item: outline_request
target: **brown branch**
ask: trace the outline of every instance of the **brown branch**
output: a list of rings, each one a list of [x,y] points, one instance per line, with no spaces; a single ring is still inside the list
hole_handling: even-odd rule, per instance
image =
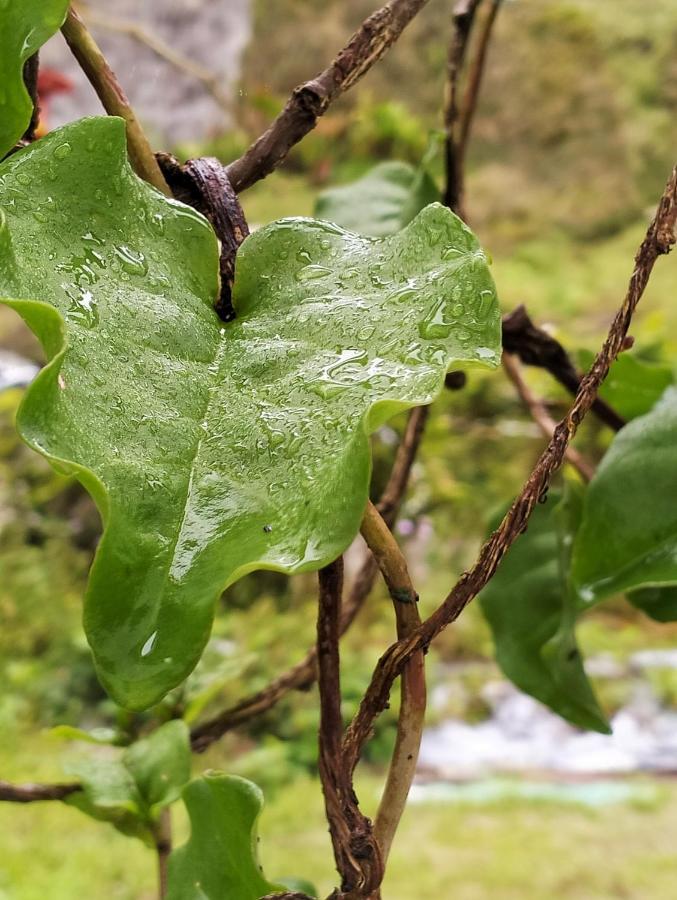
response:
[[[168,890],[168,869],[169,859],[172,849],[172,837],[171,810],[168,806],[163,808],[153,830],[153,835],[157,857],[158,867],[158,900],[165,900]]]
[[[342,732],[339,644],[340,630],[340,611],[344,562],[340,558],[319,572],[320,591],[317,622],[318,682],[320,698],[319,769],[325,803],[325,809],[337,867],[341,880],[341,890],[345,896],[357,891],[356,896],[363,896],[378,888],[383,876],[383,864],[370,822],[360,811],[353,788],[351,774],[344,767],[341,752]]]
[[[524,305],[520,305],[512,312],[504,316],[502,325],[503,347],[506,352],[518,356],[523,364],[541,368],[547,371],[575,397],[582,378],[565,349],[557,340],[533,323]],[[627,423],[608,403],[596,396],[591,410],[603,422],[616,431],[620,430]]]
[[[220,88],[220,80],[215,73],[180,53],[156,35],[147,30],[139,23],[135,21],[105,15],[87,5],[82,12],[86,21],[105,30],[125,35],[147,47],[160,58],[164,60],[178,70],[201,82],[207,91],[222,109],[228,112],[233,108],[228,97]]]
[[[169,153],[157,153],[156,158],[161,170],[175,197],[201,212],[210,222],[219,240],[220,250],[220,292],[215,307],[218,314],[223,321],[230,321],[236,317],[232,301],[236,257],[239,247],[249,234],[249,230],[244,213],[224,167],[217,158],[205,157],[187,161],[183,166]]]
[[[22,138],[22,142],[30,143],[35,140],[40,117],[40,112],[38,88],[39,64],[39,54],[35,53],[26,60],[23,70],[23,79],[33,106],[30,122]]]
[[[292,147],[312,130],[333,101],[352,87],[385,53],[397,40],[404,29],[429,0],[390,0],[367,18],[336,57],[330,66],[314,78],[296,87],[281,112],[266,131],[250,147],[243,156],[229,165],[228,174],[235,191],[241,192],[269,174],[284,160]]]
[[[76,783],[50,784],[32,784],[15,785],[4,781],[0,781],[0,801],[6,801],[20,803],[26,803],[42,801],[61,800],[70,795],[78,792],[82,789],[80,785]]]
[[[445,158],[446,180],[444,195],[444,203],[455,212],[461,215],[462,183],[462,158],[458,152],[458,142],[456,134],[459,118],[459,109],[458,98],[460,77],[464,62],[468,43],[476,12],[481,0],[458,0],[453,9],[453,30],[448,55],[443,118],[445,137]]]
[[[464,573],[444,601],[411,637],[393,644],[380,659],[359,708],[344,737],[344,758],[354,767],[373,726],[373,722],[386,706],[393,682],[414,654],[426,649],[434,638],[448,625],[457,618],[466,606],[484,587],[494,574],[505,553],[527,526],[529,517],[538,500],[545,495],[552,476],[562,464],[567,447],[584,417],[591,408],[597,392],[617,354],[621,351],[636,307],[644,291],[657,257],[669,252],[675,242],[675,224],[677,217],[677,165],[672,172],[658,206],[657,212],[638,251],[626,296],[611,325],[604,344],[581,383],[574,402],[566,417],[558,424],[552,437],[515,501],[497,529],[484,544],[474,565]]]
[[[549,414],[544,404],[531,390],[521,374],[519,362],[516,357],[511,354],[504,352],[502,356],[502,362],[504,370],[516,388],[518,394],[534,420],[546,438],[552,438],[556,427],[556,423]],[[572,446],[568,446],[565,453],[565,457],[568,461],[579,473],[588,483],[594,475],[595,466]]]
[[[420,652],[412,657],[402,672],[401,697],[396,741],[385,786],[374,823],[374,832],[385,866],[399,822],[404,811],[416,768],[424,723],[426,704],[426,689],[424,655]],[[418,607],[418,596],[411,581],[406,562],[392,533],[374,505],[368,502],[362,523],[361,532],[380,568],[392,599],[396,618],[398,639],[405,638],[412,634],[421,623]]]
[[[151,184],[167,196],[172,195],[156,161],[149,143],[123,90],[103,54],[77,13],[71,8],[62,27],[62,33],[72,52],[97,94],[105,110],[109,115],[122,117],[126,124],[128,151],[131,164],[138,176]]]
[[[211,719],[197,725],[191,732],[191,744],[194,752],[202,752],[227,732],[264,713],[270,709],[290,691],[307,689],[313,684],[317,676],[317,664],[316,647],[312,647],[302,660],[272,681],[261,690],[243,699]],[[419,407],[411,410],[403,437],[398,449],[390,476],[377,507],[388,525],[393,525],[409,478],[412,465],[419,447],[428,413],[428,407]],[[372,589],[377,571],[377,564],[369,552],[364,559],[353,582],[348,598],[343,603],[341,614],[341,634],[345,633],[352,623]]]
[[[463,173],[465,157],[473,119],[476,111],[478,99],[493,29],[501,2],[501,0],[490,0],[490,5],[482,25],[477,47],[468,76],[468,82],[464,95],[459,124],[459,133],[457,149],[461,174]],[[461,179],[460,190],[462,196],[463,184]]]

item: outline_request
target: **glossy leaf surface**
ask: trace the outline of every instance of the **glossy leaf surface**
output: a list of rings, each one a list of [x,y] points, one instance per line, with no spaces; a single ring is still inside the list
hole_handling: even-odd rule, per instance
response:
[[[64,19],[69,5],[68,0],[4,0],[0,5],[0,159],[4,156],[22,136],[30,122],[33,106],[23,81],[23,65],[28,58],[40,49],[43,43],[59,29]]]
[[[663,394],[667,387],[675,381],[673,373],[669,366],[646,362],[628,352],[623,352],[614,362],[599,392],[600,397],[609,403],[623,418],[630,420],[648,413]],[[583,371],[588,371],[595,357],[591,352],[579,353],[580,364]]]
[[[177,720],[164,724],[147,738],[137,741],[115,759],[94,758],[82,761],[71,768],[71,772],[79,777],[83,785],[83,791],[69,796],[65,802],[79,809],[94,818],[109,822],[125,834],[137,836],[149,843],[152,841],[152,825],[161,809],[177,799],[190,777],[191,760],[188,729],[185,723]]]
[[[291,572],[314,570],[341,554],[357,532],[367,496],[370,473],[369,433],[400,409],[429,402],[441,388],[448,366],[497,365],[500,353],[500,321],[495,292],[484,255],[468,228],[441,205],[428,206],[404,232],[379,242],[312,220],[287,220],[264,227],[245,241],[238,255],[234,299],[239,318],[226,325],[212,311],[217,289],[217,244],[211,229],[197,213],[162,197],[135,177],[126,162],[123,123],[113,119],[92,119],[61,129],[5,162],[0,170],[0,206],[8,215],[0,239],[0,294],[27,320],[54,359],[29,390],[19,416],[21,434],[62,469],[75,473],[95,498],[107,525],[90,577],[84,621],[101,680],[120,704],[135,708],[150,706],[191,672],[209,635],[216,598],[227,585],[256,567]]]
[[[677,408],[677,389],[670,387],[651,412],[631,422],[617,434],[588,488],[581,525],[575,542],[572,563],[573,577],[584,603],[592,603],[609,596],[643,587],[677,585]]]
[[[256,824],[263,805],[263,798],[259,787],[241,778],[211,771],[184,788],[183,797],[191,822],[191,835],[187,844],[171,853],[169,864],[169,882],[167,900],[253,900],[284,888],[267,882],[258,863]]]
[[[315,209],[316,218],[334,223],[363,235],[382,237],[395,233],[408,225],[425,206],[439,200],[440,192],[424,166],[417,169],[407,163],[394,161],[379,164],[357,181],[324,191],[318,198]]]
[[[530,519],[528,530],[517,539],[502,561],[496,574],[480,595],[481,606],[492,631],[498,663],[508,678],[523,691],[539,700],[565,719],[580,727],[608,733],[609,728],[584,671],[575,636],[576,601],[567,582],[568,557],[577,516],[575,495],[564,502],[552,493],[546,504],[537,506]]]

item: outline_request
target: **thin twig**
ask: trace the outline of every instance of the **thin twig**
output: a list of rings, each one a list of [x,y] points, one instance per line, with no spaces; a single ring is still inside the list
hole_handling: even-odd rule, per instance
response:
[[[521,374],[519,362],[515,356],[504,352],[502,356],[502,362],[504,370],[514,385],[520,397],[543,434],[548,438],[552,438],[557,424],[550,416],[544,404],[531,390]],[[567,446],[565,457],[568,461],[579,473],[588,483],[594,475],[595,467],[585,456],[571,446]]]
[[[502,322],[503,347],[506,352],[518,356],[523,364],[541,368],[547,371],[575,397],[582,378],[564,347],[554,338],[545,331],[534,324],[524,306],[520,305],[510,313],[505,315]],[[599,419],[617,432],[627,423],[610,405],[600,398],[596,397],[591,410]]]
[[[50,784],[36,784],[32,783],[20,785],[15,785],[4,781],[0,781],[0,801],[6,801],[20,803],[26,803],[42,801],[61,800],[70,795],[78,792],[82,789],[80,784],[76,783]]]
[[[473,119],[475,114],[489,47],[494,26],[501,0],[490,0],[489,8],[483,21],[476,49],[468,76],[459,123],[459,132],[457,150],[460,171],[463,173],[465,157]],[[463,183],[460,187],[462,195]]]
[[[446,179],[444,194],[444,203],[457,214],[462,215],[462,188],[463,178],[461,169],[463,161],[458,152],[458,141],[456,133],[459,119],[459,107],[458,98],[460,77],[464,62],[469,39],[476,12],[481,0],[458,0],[453,9],[453,28],[448,55],[443,118],[445,137],[445,157]]]
[[[169,859],[172,849],[172,839],[171,808],[167,806],[161,810],[159,817],[154,829],[154,837],[158,866],[158,894],[159,900],[165,900],[168,890],[168,867]]]
[[[414,778],[424,724],[426,704],[426,688],[424,654],[420,652],[412,657],[402,672],[400,708],[396,741],[384,790],[374,822],[374,833],[380,849],[384,865],[387,861],[394,836],[405,808],[410,788]],[[392,599],[396,618],[398,639],[405,638],[412,634],[421,623],[418,607],[418,596],[411,581],[406,562],[392,533],[374,505],[368,502],[361,526],[361,533],[377,561]]]
[[[340,559],[319,571],[320,586],[317,623],[318,681],[320,699],[319,770],[325,802],[325,809],[337,867],[341,880],[341,890],[345,896],[355,892],[357,897],[368,894],[379,887],[383,874],[383,865],[370,822],[359,810],[350,775],[346,773],[341,754],[342,732],[339,644],[343,563]]]
[[[23,142],[30,143],[35,140],[40,118],[40,112],[38,88],[39,66],[39,54],[35,53],[25,61],[23,72],[23,80],[31,100],[33,108],[30,121],[28,126],[22,137]]]
[[[103,14],[88,5],[84,8],[83,15],[87,22],[108,31],[126,35],[141,44],[147,47],[160,58],[166,61],[176,69],[183,72],[203,84],[206,90],[224,111],[230,112],[233,106],[228,97],[220,88],[220,79],[215,73],[177,51],[155,34],[147,30],[138,22]]]
[[[301,661],[273,680],[261,690],[241,700],[235,705],[225,710],[213,718],[197,725],[191,732],[191,744],[194,752],[202,752],[229,731],[262,714],[270,709],[290,691],[308,689],[315,681],[317,674],[317,662],[316,647],[312,647]],[[376,507],[390,527],[394,522],[409,479],[411,468],[419,447],[428,413],[428,407],[419,407],[411,410],[402,440],[398,448],[389,480]],[[372,589],[377,571],[377,565],[371,553],[367,551],[341,610],[341,635],[345,633],[352,623]]]
[[[79,16],[71,7],[61,30],[72,52],[97,94],[105,110],[109,115],[122,117],[126,124],[128,151],[130,161],[137,175],[168,196],[172,195],[154,156],[150,145],[122,88],[100,49]]]
[[[290,149],[314,127],[333,101],[353,86],[385,53],[400,36],[404,29],[429,0],[390,0],[384,6],[370,15],[353,35],[328,68],[314,78],[295,88],[282,111],[266,131],[250,147],[243,156],[229,165],[228,174],[232,185],[237,192],[243,191],[272,172],[286,157]]]
[[[546,494],[552,476],[562,464],[567,447],[593,403],[598,390],[617,355],[622,350],[634,311],[644,291],[657,257],[669,252],[675,242],[675,224],[677,217],[677,165],[673,171],[659,203],[656,214],[638,251],[626,296],[611,325],[604,344],[581,383],[574,402],[566,417],[558,424],[552,437],[515,501],[497,529],[484,544],[474,565],[464,573],[444,601],[411,637],[393,644],[380,659],[359,708],[344,737],[343,750],[344,756],[354,768],[377,717],[387,705],[392,684],[415,653],[426,649],[437,635],[459,616],[468,603],[481,591],[494,574],[505,553],[527,526],[529,517],[538,500]]]

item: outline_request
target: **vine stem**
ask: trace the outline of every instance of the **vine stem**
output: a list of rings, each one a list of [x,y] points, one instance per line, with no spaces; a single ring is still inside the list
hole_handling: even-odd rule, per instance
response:
[[[69,47],[97,94],[106,112],[110,115],[124,118],[126,125],[128,152],[131,164],[138,176],[146,181],[167,196],[171,196],[171,192],[163,176],[147,138],[123,90],[105,57],[79,15],[71,8],[62,27],[62,33]]]
[[[556,427],[556,423],[549,414],[544,404],[531,390],[522,376],[519,363],[516,357],[504,352],[502,356],[502,363],[504,370],[515,387],[519,396],[543,434],[547,438],[552,438]],[[570,445],[565,450],[565,456],[568,461],[579,473],[585,481],[589,482],[595,474],[595,466],[582,454]]]
[[[390,0],[385,5],[370,15],[352,36],[330,65],[313,79],[296,86],[284,108],[268,128],[249,148],[244,155],[230,164],[227,170],[230,181],[237,192],[244,190],[274,171],[286,157],[292,147],[312,130],[333,101],[352,87],[387,51],[399,38],[404,29],[429,0]]]
[[[387,861],[395,834],[405,807],[415,773],[425,719],[426,699],[424,652],[417,652],[412,657],[402,671],[400,708],[396,740],[383,793],[374,822],[374,834],[379,845],[384,865]],[[374,556],[382,573],[392,600],[396,618],[398,639],[409,637],[421,623],[418,607],[418,596],[413,586],[405,559],[391,531],[375,506],[368,501],[361,527],[361,533]]]
[[[552,477],[562,464],[567,447],[585,416],[592,406],[598,390],[618,354],[623,348],[633,314],[643,294],[657,258],[669,252],[676,241],[675,228],[677,217],[677,166],[674,167],[661,198],[654,218],[638,251],[626,295],[610,326],[606,340],[580,385],[573,404],[567,415],[559,424],[519,494],[497,529],[482,546],[475,564],[464,573],[443,602],[411,636],[393,644],[380,659],[357,712],[344,736],[342,752],[351,765],[355,765],[377,717],[387,705],[392,684],[415,653],[426,649],[437,635],[455,620],[494,575],[503,556],[527,526],[530,515],[538,501],[546,492]]]
[[[167,806],[162,809],[154,829],[154,838],[158,864],[158,900],[166,900],[168,889],[168,863],[172,848],[171,808]]]
[[[352,783],[352,774],[345,766],[341,749],[343,729],[341,706],[339,639],[340,633],[340,612],[343,576],[343,559],[339,559],[319,571],[319,596],[317,625],[318,681],[320,699],[319,770],[325,802],[325,810],[338,871],[341,877],[341,897],[354,898],[369,896],[379,888],[383,875],[383,863],[370,822],[360,811]]]

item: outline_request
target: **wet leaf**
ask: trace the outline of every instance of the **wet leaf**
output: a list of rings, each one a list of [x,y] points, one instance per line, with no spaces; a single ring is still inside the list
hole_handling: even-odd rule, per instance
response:
[[[61,27],[69,5],[68,0],[4,0],[0,5],[0,159],[4,156],[22,136],[30,122],[33,106],[23,81],[23,64]]]
[[[527,532],[520,536],[507,553],[494,577],[480,595],[481,606],[492,631],[498,664],[509,679],[520,689],[542,702],[559,715],[580,727],[606,733],[611,731],[585,674],[575,635],[576,599],[567,580],[568,560],[572,538],[577,522],[579,501],[575,492],[570,492],[565,500],[552,492],[545,505],[538,505],[532,514]],[[502,518],[498,516],[492,527],[496,527]]]
[[[0,233],[0,293],[39,335],[52,362],[30,387],[17,419],[24,438],[63,471],[74,473],[95,498],[106,526],[90,576],[83,620],[101,680],[121,706],[149,707],[184,679],[196,663],[208,638],[219,592],[246,573],[261,567],[290,573],[317,569],[342,553],[358,531],[371,475],[368,434],[401,409],[430,402],[442,387],[445,370],[472,365],[497,366],[500,354],[500,314],[486,259],[469,229],[441,205],[428,206],[403,232],[378,242],[314,220],[291,219],[265,226],[245,241],[238,255],[234,299],[239,318],[225,325],[212,310],[217,291],[217,243],[205,219],[140,182],[126,164],[123,122],[115,119],[90,119],[55,132],[0,166],[0,205],[8,220]]]
[[[109,822],[123,833],[141,838],[147,843],[152,844],[152,826],[162,808],[178,799],[190,776],[191,761],[188,729],[185,723],[177,720],[166,723],[149,736],[134,743],[115,759],[94,757],[80,761],[70,767],[70,773],[79,777],[84,790],[69,796],[64,802],[79,809],[95,819]]]
[[[268,882],[264,877],[258,862],[256,824],[263,805],[263,797],[258,787],[245,779],[216,772],[209,772],[185,787],[183,797],[190,818],[191,836],[187,843],[172,853],[169,862],[169,880],[167,900],[254,900],[283,888]]]
[[[410,223],[425,206],[439,200],[440,192],[424,165],[417,169],[404,162],[393,161],[378,164],[363,177],[349,184],[329,189],[319,195],[315,208],[316,217],[336,224],[363,235],[382,237],[396,233]]]
[[[677,585],[677,454],[677,389],[669,388],[650,413],[632,421],[616,435],[588,488],[581,525],[575,542],[572,563],[572,574],[582,600],[589,604],[618,593],[633,591],[638,588]],[[638,596],[629,594],[632,603]]]

